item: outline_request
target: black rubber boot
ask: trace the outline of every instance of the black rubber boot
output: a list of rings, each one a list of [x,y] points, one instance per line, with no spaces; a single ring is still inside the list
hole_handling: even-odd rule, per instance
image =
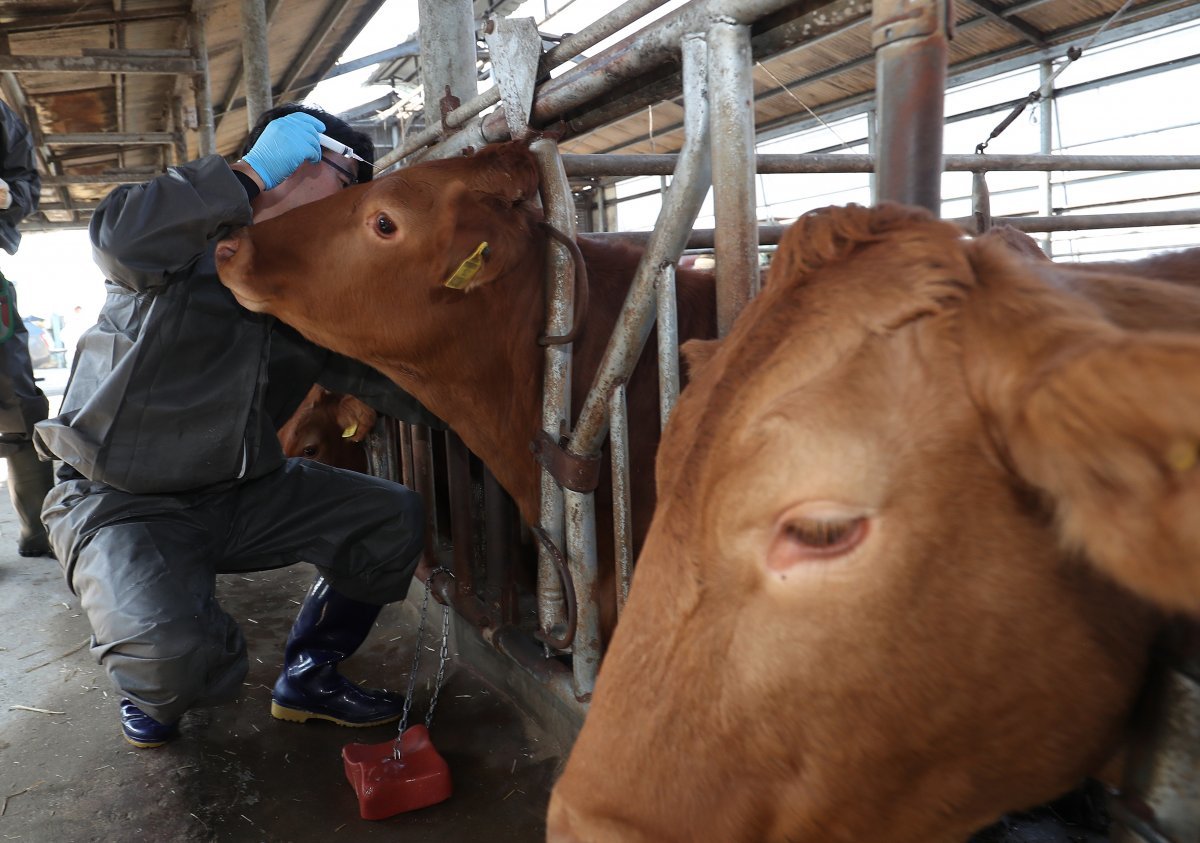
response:
[[[361,687],[337,673],[337,665],[356,651],[368,635],[382,607],[348,598],[334,591],[323,577],[318,577],[302,605],[286,644],[284,668],[273,689],[271,714],[278,719],[301,722],[314,718],[327,720],[343,726],[358,727],[378,725],[398,720],[403,710],[403,695]]]
[[[20,525],[18,553],[27,557],[52,555],[46,530],[41,521],[41,513],[43,502],[54,481],[52,464],[39,459],[32,443],[27,441],[15,446],[7,458],[10,497]]]

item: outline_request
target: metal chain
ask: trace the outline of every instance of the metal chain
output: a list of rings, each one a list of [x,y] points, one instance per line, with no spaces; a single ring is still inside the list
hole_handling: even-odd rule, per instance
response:
[[[431,726],[434,710],[437,704],[441,687],[443,683],[445,667],[448,659],[448,645],[450,614],[449,606],[443,606],[442,640],[435,684],[425,719],[425,725],[428,730]]]
[[[393,757],[398,761],[402,760],[401,739],[407,728],[420,660],[420,655],[424,628],[433,579],[439,574],[445,573],[453,578],[453,574],[448,568],[438,567],[427,576],[419,616],[414,646],[414,654],[397,734],[393,749]],[[435,687],[432,695],[430,707],[425,719],[426,729],[431,726],[433,708],[436,704],[444,674],[444,669],[448,653],[449,608],[444,607],[441,651]]]

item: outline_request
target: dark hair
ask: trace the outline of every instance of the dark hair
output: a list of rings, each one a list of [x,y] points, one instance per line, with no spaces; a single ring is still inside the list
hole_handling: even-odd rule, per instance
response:
[[[249,134],[243,147],[242,156],[251,150],[268,123],[277,118],[296,112],[304,112],[322,121],[325,126],[324,134],[349,146],[361,157],[373,163],[375,159],[375,151],[373,142],[368,135],[351,127],[347,122],[319,108],[291,102],[274,107],[262,113]],[[360,183],[373,179],[374,168],[359,161],[357,168],[357,178]]]

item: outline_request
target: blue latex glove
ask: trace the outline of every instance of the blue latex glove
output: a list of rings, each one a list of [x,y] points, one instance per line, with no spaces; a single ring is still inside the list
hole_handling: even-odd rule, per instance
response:
[[[268,123],[252,148],[242,159],[263,179],[265,189],[270,190],[287,178],[305,161],[318,163],[323,154],[317,135],[326,129],[320,120],[305,112],[294,112],[275,119]]]

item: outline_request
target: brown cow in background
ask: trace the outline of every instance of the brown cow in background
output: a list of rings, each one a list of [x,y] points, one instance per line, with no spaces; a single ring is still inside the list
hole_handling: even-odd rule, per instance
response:
[[[247,309],[274,314],[315,343],[374,366],[446,422],[483,461],[516,502],[527,524],[538,524],[540,469],[528,449],[541,425],[541,389],[544,361],[544,268],[549,236],[541,229],[536,162],[525,143],[514,142],[486,147],[473,156],[423,162],[239,231],[217,246],[219,276]],[[578,411],[597,367],[640,258],[640,249],[579,237],[588,275],[587,305],[573,346],[572,405]],[[639,546],[649,525],[655,494],[651,467],[660,432],[653,336],[627,388],[632,466],[639,467],[631,476],[634,543]],[[715,296],[711,274],[680,270],[677,275],[680,339],[715,337]],[[596,497],[598,555],[612,570],[611,475],[606,456]],[[479,269],[455,289],[445,284],[475,256]],[[605,626],[613,626],[615,597],[607,589]],[[302,231],[320,232],[321,238],[297,236]]]
[[[363,442],[375,424],[376,412],[354,396],[331,392],[320,385],[314,385],[288,421],[277,432],[285,456],[307,458],[335,467],[368,473],[368,464]]]
[[[762,294],[747,307],[726,339],[687,349],[697,369],[664,435],[658,459],[659,507],[637,567],[629,602],[602,667],[589,715],[551,800],[548,839],[555,843],[676,841],[958,843],[1003,813],[1048,801],[1118,759],[1153,640],[1169,613],[1200,615],[1200,249],[1169,260],[1174,268],[1190,262],[1192,287],[1136,277],[1142,262],[1119,274],[1019,255],[999,237],[967,238],[922,210],[886,205],[829,209],[804,217],[785,233]]]

